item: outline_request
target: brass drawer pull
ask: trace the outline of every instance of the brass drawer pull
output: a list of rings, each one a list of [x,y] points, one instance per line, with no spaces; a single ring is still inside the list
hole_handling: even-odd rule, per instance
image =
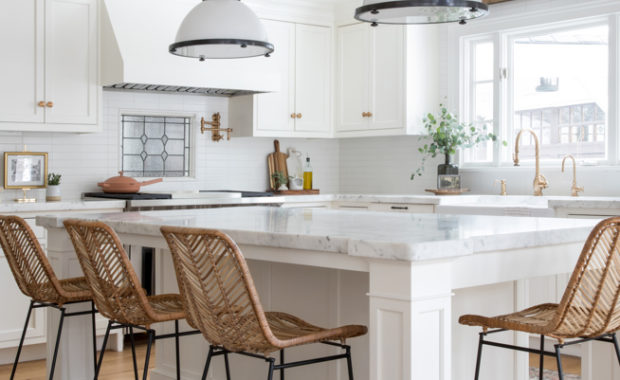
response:
[[[394,210],[409,210],[409,207],[405,206],[391,206],[391,209]]]

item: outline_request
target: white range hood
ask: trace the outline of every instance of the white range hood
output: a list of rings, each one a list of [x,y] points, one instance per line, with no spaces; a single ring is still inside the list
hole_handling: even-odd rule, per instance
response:
[[[177,31],[184,18],[200,0],[103,0],[101,16],[101,63],[102,67],[101,84],[106,87],[141,90],[185,92],[229,96],[244,95],[254,93],[279,91],[280,85],[280,76],[270,64],[270,59],[265,57],[230,60],[208,60],[203,62],[193,59],[175,56],[168,52],[169,45],[174,42]]]

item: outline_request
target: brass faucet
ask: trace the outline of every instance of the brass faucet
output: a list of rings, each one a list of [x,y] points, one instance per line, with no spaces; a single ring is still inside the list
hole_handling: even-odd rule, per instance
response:
[[[520,131],[517,135],[515,143],[515,152],[513,155],[514,166],[519,166],[519,143],[522,133],[528,131],[534,138],[535,144],[535,148],[536,170],[535,177],[533,183],[533,190],[534,196],[543,196],[542,190],[548,188],[548,182],[546,178],[540,172],[540,152],[539,141],[537,135],[532,129],[526,128]]]
[[[501,187],[500,195],[503,196],[507,196],[507,185],[506,187],[507,182],[506,179],[496,179],[494,183],[494,185],[498,183],[500,183]]]
[[[208,131],[212,131],[212,141],[218,142],[224,138],[220,132],[227,132],[227,140],[230,140],[233,130],[230,128],[225,129],[221,128],[221,116],[218,112],[212,115],[212,121],[206,121],[204,117],[201,120],[201,133],[203,134]],[[205,127],[209,125],[212,127]]]
[[[579,192],[583,192],[585,188],[577,186],[576,175],[576,163],[575,158],[571,155],[567,155],[563,158],[562,165],[562,172],[564,172],[566,159],[570,158],[572,160],[573,166],[573,179],[571,189],[571,196],[575,197],[579,196]]]

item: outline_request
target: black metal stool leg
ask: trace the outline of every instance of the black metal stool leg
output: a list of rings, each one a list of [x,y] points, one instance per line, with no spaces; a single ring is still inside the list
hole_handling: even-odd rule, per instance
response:
[[[147,348],[145,361],[145,365],[143,373],[143,380],[147,380],[149,369],[149,363],[152,345],[155,337],[155,331],[153,330],[148,330],[147,333],[148,338],[147,343]]]
[[[230,371],[229,361],[228,352],[225,352],[224,354],[225,368],[226,374],[226,378],[227,380],[231,380]]]
[[[175,328],[175,342],[176,368],[176,372],[177,380],[181,380],[181,376],[180,357],[179,336],[179,324],[178,320],[174,320]]]
[[[56,363],[57,356],[60,342],[64,320],[66,310],[63,306],[60,310],[61,314],[59,324],[55,346],[54,350],[53,357],[50,369],[50,374],[49,379],[51,380],[53,379]]]
[[[480,333],[477,357],[475,373],[475,380],[479,380],[479,375],[481,363],[481,359],[483,344],[483,340],[485,335],[486,335],[483,331],[483,333]]]
[[[134,372],[134,378],[135,380],[139,380],[138,373],[137,359],[136,356],[135,343],[133,327],[129,327],[130,339],[132,352],[132,356]]]
[[[539,368],[539,380],[543,380],[544,362],[544,352],[545,340],[545,336],[541,335],[540,339],[541,339],[540,347],[540,351]]]
[[[284,349],[281,349],[280,352],[280,365],[283,365],[285,360],[285,358]],[[280,371],[280,380],[285,380],[285,372],[284,368],[281,368]]]
[[[202,380],[206,380],[208,372],[213,351],[213,346],[209,346],[209,351],[205,365],[203,373]]]
[[[23,330],[18,348],[13,366],[11,373],[10,380],[13,380],[19,360],[27,331],[28,325],[32,310],[33,309],[34,301],[31,300]]]
[[[559,380],[564,380],[564,376],[563,372],[561,356],[561,345],[557,344],[555,347],[556,357],[558,370]]]
[[[95,375],[94,380],[97,380],[98,378],[102,363],[106,347],[110,332],[112,324],[112,321],[108,321],[108,325],[106,331],[102,345],[101,350],[97,364],[95,372]]]
[[[620,346],[617,339],[616,333],[612,333],[611,336],[613,340],[615,350],[617,357],[618,362],[620,365]]]
[[[96,311],[95,306],[93,301],[91,301],[91,308],[92,328],[93,350],[93,363],[95,371],[96,371],[97,365],[97,355],[96,334]]]
[[[273,380],[273,376],[275,360],[274,358],[270,358],[268,359],[269,365],[268,380]]]
[[[351,350],[350,346],[346,346],[347,364],[348,368],[348,372],[349,380],[354,380],[353,373],[352,361],[351,354]]]

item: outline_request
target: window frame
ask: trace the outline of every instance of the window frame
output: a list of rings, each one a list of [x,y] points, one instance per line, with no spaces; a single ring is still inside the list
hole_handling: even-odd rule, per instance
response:
[[[196,173],[197,159],[196,144],[198,137],[196,127],[199,115],[195,113],[189,112],[170,111],[162,110],[128,109],[119,109],[117,117],[118,123],[118,142],[119,146],[118,155],[118,170],[122,172],[123,164],[123,129],[122,124],[123,120],[123,116],[143,116],[181,118],[189,118],[189,162],[190,166],[188,176],[174,177],[133,177],[142,180],[147,180],[157,178],[163,178],[163,182],[184,182],[197,180]]]
[[[525,27],[500,29],[499,24],[482,33],[459,35],[458,42],[461,56],[459,74],[460,99],[459,104],[460,113],[467,120],[471,120],[472,104],[472,79],[474,67],[472,48],[478,41],[493,41],[494,45],[494,116],[493,131],[499,139],[508,142],[508,147],[504,147],[500,144],[494,144],[493,160],[489,162],[465,162],[464,151],[458,156],[462,169],[476,169],[488,167],[512,167],[512,154],[514,147],[515,134],[513,132],[514,94],[514,41],[525,36],[569,30],[607,24],[609,33],[608,90],[607,134],[606,143],[607,159],[589,160],[578,160],[578,164],[599,167],[620,164],[619,117],[618,111],[620,95],[620,86],[618,82],[620,75],[620,13],[609,13],[591,17],[570,19],[557,22],[533,23]],[[547,166],[556,167],[561,166],[561,159],[544,159],[540,161]],[[522,166],[533,166],[534,162],[523,162]]]

